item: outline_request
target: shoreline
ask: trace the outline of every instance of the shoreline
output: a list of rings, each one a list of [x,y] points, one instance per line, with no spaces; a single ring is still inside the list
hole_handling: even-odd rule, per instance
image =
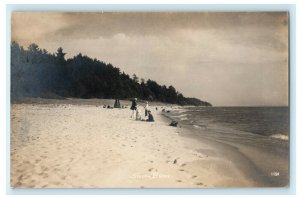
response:
[[[11,187],[16,188],[149,188],[220,188],[255,187],[262,186],[245,174],[230,160],[224,158],[219,148],[215,147],[213,143],[202,139],[196,139],[187,136],[187,129],[168,126],[167,118],[162,115],[160,110],[156,111],[154,106],[150,106],[156,122],[133,121],[130,117],[131,110],[127,109],[106,109],[95,105],[53,104],[51,100],[49,104],[11,104]],[[227,150],[228,153],[234,154],[233,150]]]
[[[68,105],[113,105],[115,100],[116,99],[112,99],[92,98],[85,99],[81,98],[70,98],[54,99],[35,97],[37,98],[33,98],[27,97],[29,98],[24,98],[13,101],[11,101],[11,105],[14,104],[49,104]],[[157,101],[152,101],[154,102],[150,102],[152,106],[159,106],[157,107],[165,106],[169,107],[174,106],[178,106],[180,105],[170,104],[166,103]],[[128,99],[124,99],[126,100],[120,100],[121,105],[127,105],[127,106],[131,105],[131,101]],[[142,100],[138,102],[145,105],[146,100]]]
[[[243,145],[242,143],[229,142],[224,140],[220,140],[207,136],[214,131],[221,128],[223,130],[232,131],[233,129],[228,128],[215,125],[213,128],[197,129],[190,125],[184,124],[180,121],[179,121],[164,113],[162,115],[171,121],[174,120],[178,121],[181,128],[185,129],[184,133],[179,135],[187,137],[197,140],[201,142],[206,142],[215,147],[220,153],[224,157],[231,161],[250,179],[252,178],[261,187],[285,187],[289,185],[289,169],[285,167],[284,163],[288,161],[288,157],[287,159],[282,158],[282,155],[278,154],[273,154],[270,152],[265,151],[260,148],[256,148],[252,146]],[[199,132],[203,132],[200,135]]]

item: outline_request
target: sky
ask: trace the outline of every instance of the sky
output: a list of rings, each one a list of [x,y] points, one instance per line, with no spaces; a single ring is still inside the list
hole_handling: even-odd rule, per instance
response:
[[[284,12],[158,12],[128,12],[70,13],[48,12],[14,12],[11,17],[11,40],[16,42],[25,47],[32,43],[38,44],[40,48],[46,49],[50,52],[54,52],[61,46],[67,54],[66,58],[70,58],[80,53],[113,65],[131,76],[135,74],[140,78],[156,80],[159,84],[172,85],[185,96],[198,98],[211,103],[215,106],[288,106],[288,14]]]

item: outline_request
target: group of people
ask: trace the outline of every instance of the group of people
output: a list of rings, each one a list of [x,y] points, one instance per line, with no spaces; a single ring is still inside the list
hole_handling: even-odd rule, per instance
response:
[[[141,111],[138,106],[137,102],[137,98],[135,98],[132,100],[132,104],[130,110],[131,108],[132,112],[131,118],[137,120],[150,122],[154,122],[154,119],[150,109],[149,106],[148,102],[146,100],[146,104],[144,108],[145,110],[145,115],[146,119],[142,119],[142,116]]]

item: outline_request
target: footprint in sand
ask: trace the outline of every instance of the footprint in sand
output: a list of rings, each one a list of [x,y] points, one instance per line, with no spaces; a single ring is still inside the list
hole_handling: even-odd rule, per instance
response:
[[[61,183],[57,181],[53,182],[53,184],[59,186],[57,185],[61,185]]]
[[[18,186],[22,186],[22,183],[20,182],[18,182],[14,185]]]
[[[192,179],[197,178],[197,177],[198,176],[194,175],[191,177]]]
[[[151,168],[147,170],[150,172],[153,171],[157,171],[157,169]]]
[[[23,179],[23,175],[20,175],[18,178],[18,182],[19,182]]]
[[[19,173],[21,173],[25,171],[25,169],[17,169],[16,171]]]
[[[57,168],[52,169],[56,172],[62,171],[60,170],[62,169]]]
[[[197,184],[195,185],[201,186],[204,184],[202,182],[198,182],[194,184]]]
[[[184,163],[180,166],[183,167],[187,165]]]
[[[42,172],[42,177],[44,178],[48,178],[50,176],[46,173]]]
[[[23,164],[30,164],[30,162],[26,160],[27,161],[23,161]]]
[[[182,180],[177,180],[177,182],[182,182]]]
[[[48,171],[50,169],[48,167],[42,166],[41,165],[41,169],[44,171]]]

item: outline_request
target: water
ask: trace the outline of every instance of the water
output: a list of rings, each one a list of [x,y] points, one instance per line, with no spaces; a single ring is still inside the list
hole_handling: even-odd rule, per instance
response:
[[[289,177],[289,111],[288,107],[191,107],[187,108],[172,109],[165,115],[173,120],[178,121],[180,126],[189,128],[195,137],[200,137],[215,143],[216,148],[224,144],[238,153],[240,157],[246,158],[249,163],[256,172],[252,172],[250,176],[263,177],[263,186],[283,186],[287,185]],[[275,171],[281,174],[275,177],[272,175]]]
[[[190,107],[188,108],[171,111],[169,115],[174,119],[179,121],[183,124],[187,125],[191,125],[196,128],[206,128],[210,126],[218,125],[223,127],[259,135],[266,136],[276,139],[281,139],[287,141],[289,136],[289,112],[288,107]]]
[[[289,147],[289,111],[288,107],[190,107],[188,108],[172,110],[168,115],[170,117],[174,120],[179,121],[180,124],[193,129],[200,136],[232,145],[243,145],[261,148],[261,150],[273,153],[280,153],[287,154]]]

